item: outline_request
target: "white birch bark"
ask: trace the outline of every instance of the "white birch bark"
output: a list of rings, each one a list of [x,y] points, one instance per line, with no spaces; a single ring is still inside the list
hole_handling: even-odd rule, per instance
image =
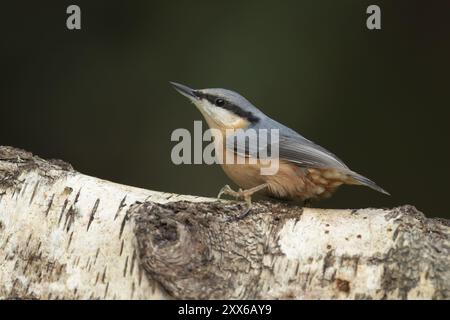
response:
[[[73,299],[126,299],[209,298],[304,299],[417,299],[448,299],[450,295],[450,228],[447,220],[428,219],[411,205],[393,209],[327,210],[297,207],[279,203],[258,203],[247,218],[240,220],[234,219],[242,209],[240,203],[150,191],[117,184],[78,173],[62,161],[45,161],[24,151],[8,147],[0,147],[0,298]]]

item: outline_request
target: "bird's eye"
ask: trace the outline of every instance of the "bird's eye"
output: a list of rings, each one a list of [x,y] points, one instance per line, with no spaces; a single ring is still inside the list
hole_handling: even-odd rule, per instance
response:
[[[224,105],[225,103],[225,101],[224,100],[219,98],[220,99],[216,99],[215,102],[215,104],[220,107]]]

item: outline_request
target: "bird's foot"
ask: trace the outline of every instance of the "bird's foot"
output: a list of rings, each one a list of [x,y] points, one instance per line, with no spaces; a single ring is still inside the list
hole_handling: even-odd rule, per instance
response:
[[[243,219],[244,218],[250,213],[252,205],[251,200],[252,195],[257,192],[269,186],[267,184],[263,184],[249,189],[243,190],[240,187],[238,191],[234,191],[229,185],[225,185],[220,191],[218,195],[219,200],[220,199],[222,195],[229,195],[236,198],[236,199],[240,199],[240,198],[244,199],[246,203],[246,207],[243,211],[236,219],[237,220]]]
[[[224,185],[226,186],[222,187],[217,196],[218,199],[221,199],[222,195],[228,195],[232,196],[236,198],[239,198],[239,192],[234,191],[229,185]]]
[[[269,185],[265,184],[264,184],[248,189],[244,190],[240,188],[239,189],[238,191],[233,190],[229,185],[225,185],[220,191],[217,197],[220,199],[222,195],[229,195],[238,199],[242,198],[243,199],[247,202],[251,202],[251,198],[253,194],[267,187]]]

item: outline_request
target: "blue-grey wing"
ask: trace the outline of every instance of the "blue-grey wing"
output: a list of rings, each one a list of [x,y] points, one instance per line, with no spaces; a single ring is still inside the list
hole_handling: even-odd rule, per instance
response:
[[[281,135],[279,138],[279,144],[271,147],[277,146],[279,149],[279,158],[297,164],[300,166],[316,168],[332,168],[339,169],[343,171],[350,170],[337,156],[320,146],[302,137],[294,137]]]
[[[270,128],[277,131],[267,130],[263,128],[254,127],[247,130],[238,130],[227,138],[227,148],[242,156],[251,156],[259,158],[272,155],[276,153],[279,157],[279,159],[291,162],[303,167],[322,168],[332,168],[348,170],[348,167],[336,156],[330,152],[288,128],[282,127],[278,125],[282,128],[276,127]],[[258,137],[257,142],[253,137]]]

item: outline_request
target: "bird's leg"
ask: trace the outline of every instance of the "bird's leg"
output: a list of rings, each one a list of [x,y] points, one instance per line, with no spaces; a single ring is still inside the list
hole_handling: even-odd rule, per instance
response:
[[[223,194],[232,196],[236,198],[243,198],[246,203],[247,206],[245,210],[238,216],[238,220],[243,218],[247,216],[251,209],[252,204],[251,202],[251,198],[253,194],[269,186],[267,185],[269,184],[262,184],[260,185],[249,189],[243,190],[241,188],[237,191],[232,190],[230,186],[229,185],[225,185],[220,191],[218,195],[219,200]]]

